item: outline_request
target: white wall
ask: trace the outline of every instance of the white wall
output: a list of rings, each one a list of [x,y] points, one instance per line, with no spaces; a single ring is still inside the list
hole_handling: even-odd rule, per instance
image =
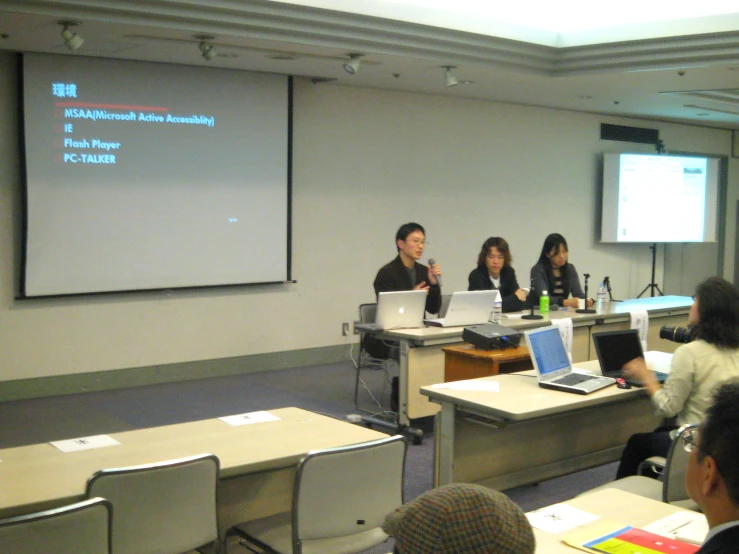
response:
[[[500,234],[510,241],[520,281],[525,282],[546,234],[560,231],[570,242],[570,261],[597,280],[610,274],[616,298],[634,297],[650,280],[651,254],[647,246],[598,245],[599,154],[627,150],[627,144],[599,140],[600,122],[658,128],[669,149],[728,155],[730,148],[730,132],[528,107],[395,92],[313,84],[297,79],[295,90],[293,201],[293,274],[298,284],[270,287],[107,296],[25,301],[14,300],[19,270],[21,193],[14,58],[0,53],[0,135],[0,283],[0,380],[47,376],[300,349],[341,344],[340,322],[355,320],[357,304],[374,299],[371,283],[378,268],[395,256],[394,235],[399,224],[415,219],[427,228],[427,255],[438,259],[444,271],[445,292],[467,288],[466,278],[486,237]],[[727,275],[733,275],[733,221],[727,229]],[[730,207],[737,203],[735,176],[730,186]]]

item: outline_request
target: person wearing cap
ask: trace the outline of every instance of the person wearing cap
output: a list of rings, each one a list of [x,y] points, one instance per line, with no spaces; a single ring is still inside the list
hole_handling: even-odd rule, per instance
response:
[[[402,554],[534,554],[536,547],[533,531],[523,511],[504,494],[479,485],[457,483],[430,490],[392,512],[386,518],[382,529],[395,540],[395,553]]]

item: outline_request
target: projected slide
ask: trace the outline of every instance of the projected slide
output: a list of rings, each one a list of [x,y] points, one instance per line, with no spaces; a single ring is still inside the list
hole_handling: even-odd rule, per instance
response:
[[[624,155],[621,162],[619,184],[618,230],[620,238],[625,241],[683,242],[683,241],[703,241],[706,188],[707,160],[703,158],[686,158],[662,156],[634,156]]]
[[[289,88],[288,77],[217,69],[66,56],[23,55],[23,90],[27,207],[25,296],[34,296],[253,283],[283,282],[289,278],[288,220],[289,208]]]
[[[601,241],[609,242],[711,242],[716,240],[716,226],[718,203],[718,181],[719,173],[718,160],[714,158],[665,155],[625,154],[607,154],[604,158],[602,226]]]

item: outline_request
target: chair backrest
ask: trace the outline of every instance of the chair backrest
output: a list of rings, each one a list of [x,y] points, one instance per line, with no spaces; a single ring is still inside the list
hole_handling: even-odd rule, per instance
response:
[[[110,501],[100,498],[94,498],[63,507],[0,520],[0,553],[37,553],[54,552],[60,554],[111,554],[110,532],[112,508]]]
[[[407,444],[405,437],[399,435],[351,446],[310,452],[300,461],[296,477],[293,499],[293,552],[301,552],[303,541],[336,538],[362,534],[381,527],[387,514],[403,504],[403,486],[404,466]]]
[[[663,484],[663,501],[668,503],[690,499],[684,483],[689,459],[689,454],[683,447],[682,435],[690,429],[696,427],[696,425],[684,425],[677,432],[670,446],[666,460]]]
[[[361,304],[359,307],[359,323],[373,323],[375,322],[377,307],[377,303],[368,303],[366,304]]]
[[[112,554],[179,554],[218,540],[218,531],[216,517],[216,486],[219,468],[218,458],[211,453],[187,458],[139,466],[99,471],[90,478],[87,485],[87,497],[100,496],[110,500],[115,511],[112,529]]]

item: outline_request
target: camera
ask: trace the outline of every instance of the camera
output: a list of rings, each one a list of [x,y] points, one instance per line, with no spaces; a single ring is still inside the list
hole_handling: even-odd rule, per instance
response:
[[[661,326],[659,336],[661,339],[665,339],[679,343],[689,343],[692,339],[692,328],[688,327],[666,326]]]

